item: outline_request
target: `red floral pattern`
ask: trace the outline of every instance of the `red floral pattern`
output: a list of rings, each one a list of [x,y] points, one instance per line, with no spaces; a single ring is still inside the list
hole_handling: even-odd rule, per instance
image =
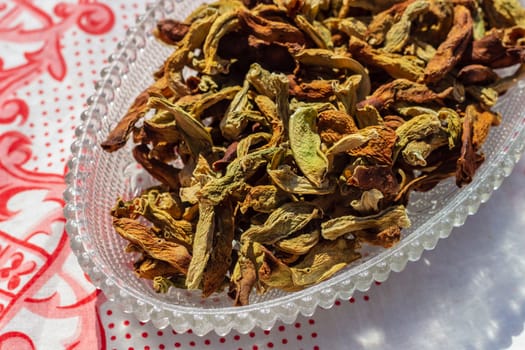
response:
[[[410,273],[394,274],[384,286],[375,286],[366,294],[356,292],[350,300],[338,300],[331,310],[317,309],[314,318],[300,316],[290,325],[279,322],[270,330],[255,329],[246,334],[233,332],[221,337],[212,332],[201,338],[190,331],[180,335],[170,329],[158,330],[150,323],[142,323],[107,300],[89,284],[70,251],[62,214],[63,175],[67,152],[86,97],[93,92],[92,84],[105,61],[136,16],[144,12],[144,2],[124,0],[100,1],[62,0],[0,0],[0,350],[95,349],[315,349],[398,349],[427,348],[433,344],[444,344],[450,348],[465,348],[475,339],[478,348],[504,348],[525,349],[525,334],[522,330],[525,300],[523,277],[525,265],[520,257],[524,246],[523,225],[520,215],[523,211],[525,160],[521,162],[507,190],[492,200],[476,220],[470,219],[470,228],[454,234],[456,240],[439,247],[439,252],[426,255],[425,264],[410,265]],[[458,262],[465,262],[463,269],[469,273],[455,274]],[[471,320],[477,320],[480,326],[474,331]]]
[[[111,9],[106,5],[86,0],[78,0],[78,4],[64,3],[59,3],[54,7],[53,11],[58,20],[28,0],[12,0],[12,7],[0,3],[0,8],[3,12],[0,17],[0,38],[4,41],[15,44],[23,44],[41,42],[41,46],[36,50],[24,53],[26,61],[14,67],[6,69],[2,60],[0,58],[0,123],[13,123],[17,117],[21,117],[20,125],[28,119],[28,107],[24,100],[8,97],[19,87],[30,82],[40,75],[47,72],[52,78],[60,81],[65,77],[67,70],[66,62],[61,52],[61,44],[60,40],[62,33],[75,25],[86,33],[95,35],[106,33],[114,25],[114,15]],[[18,20],[23,16],[29,16],[36,22],[36,28],[27,29],[19,25]]]
[[[6,261],[6,260],[10,260],[10,266],[0,269],[0,284],[2,280],[7,280],[7,290],[10,291],[17,289],[21,282],[21,276],[31,274],[36,268],[36,263],[33,261],[24,261],[25,257],[23,252],[13,252],[13,247],[8,245],[0,252],[0,265]]]
[[[26,349],[49,348],[54,344],[67,349],[89,349],[105,347],[105,339],[97,309],[97,292],[89,283],[77,265],[72,265],[73,256],[69,248],[68,239],[64,226],[62,193],[65,187],[63,173],[49,173],[28,169],[27,164],[34,157],[33,138],[15,129],[30,126],[41,116],[32,111],[32,101],[21,98],[16,95],[21,88],[29,86],[39,77],[45,75],[56,81],[62,81],[68,76],[68,66],[63,51],[62,41],[65,32],[76,27],[88,35],[98,35],[108,33],[116,23],[114,13],[109,6],[95,1],[79,0],[75,3],[58,2],[50,9],[29,0],[14,0],[0,3],[0,41],[13,50],[22,52],[21,59],[9,63],[0,51],[0,273],[0,349]],[[47,341],[39,332],[46,322],[65,322],[71,325],[61,334],[50,334]],[[23,323],[14,322],[17,318],[30,314],[32,320],[40,320],[44,323],[34,327],[34,333],[23,328]]]

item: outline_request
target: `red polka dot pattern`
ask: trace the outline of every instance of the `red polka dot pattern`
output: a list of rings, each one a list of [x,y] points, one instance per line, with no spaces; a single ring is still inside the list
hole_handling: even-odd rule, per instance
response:
[[[245,350],[254,349],[327,349],[331,347],[322,347],[323,333],[327,331],[321,327],[323,322],[318,320],[323,318],[334,319],[338,317],[335,313],[351,314],[354,303],[364,307],[371,299],[369,294],[356,293],[355,297],[350,298],[347,303],[338,303],[340,307],[329,310],[318,310],[314,316],[309,318],[301,316],[293,323],[289,325],[277,322],[273,328],[268,330],[255,329],[245,334],[233,332],[225,336],[218,336],[213,332],[201,337],[194,335],[191,330],[181,335],[174,331],[156,330],[151,323],[138,322],[114,307],[115,306],[107,303],[102,306],[106,310],[100,310],[105,320],[104,326],[109,340],[109,349],[119,344],[117,348],[125,348],[133,345],[137,349],[165,349],[170,348],[165,344],[172,344],[175,349],[197,349],[206,348],[222,350],[237,349]],[[121,324],[121,327],[116,327],[115,324]],[[141,335],[134,337],[133,334]]]
[[[80,121],[79,115],[86,106],[85,99],[94,92],[94,82],[100,78],[99,72],[103,66],[107,64],[107,57],[115,48],[115,43],[123,39],[126,29],[133,23],[135,18],[144,8],[144,3],[140,2],[132,3],[126,3],[122,9],[118,3],[124,0],[107,3],[117,15],[115,19],[115,24],[112,31],[106,34],[98,36],[91,36],[75,27],[64,32],[61,41],[61,53],[66,59],[67,74],[62,81],[58,81],[45,72],[37,79],[21,87],[16,91],[16,95],[23,98],[27,101],[32,116],[41,116],[33,119],[29,126],[28,136],[31,140],[33,149],[45,149],[37,155],[31,158],[26,165],[29,170],[50,173],[63,173],[70,141],[74,138],[74,131]],[[67,140],[65,148],[63,140]]]
[[[212,332],[200,338],[191,331],[180,334],[170,329],[158,330],[150,323],[140,322],[125,314],[116,307],[110,303],[103,303],[101,313],[108,341],[108,348],[125,348],[133,346],[137,349],[169,349],[170,347],[178,349],[202,349],[206,348],[221,350],[239,349],[243,350],[256,349],[330,349],[322,346],[323,334],[322,322],[318,318],[326,317],[330,319],[337,318],[334,314],[340,312],[346,314],[351,313],[355,303],[365,307],[371,296],[357,293],[355,297],[351,298],[348,303],[339,303],[340,307],[329,310],[318,310],[313,317],[308,317],[299,316],[295,322],[289,325],[277,322],[273,328],[268,330],[255,329],[244,335],[234,331],[225,336],[219,336]]]

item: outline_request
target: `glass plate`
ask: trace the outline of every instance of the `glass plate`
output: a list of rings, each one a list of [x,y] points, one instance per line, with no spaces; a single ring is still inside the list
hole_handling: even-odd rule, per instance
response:
[[[234,329],[245,334],[256,326],[266,329],[271,328],[277,319],[287,323],[293,322],[299,313],[310,316],[317,307],[330,308],[338,298],[349,299],[355,290],[366,291],[374,281],[385,281],[391,271],[402,271],[408,261],[417,261],[424,250],[434,248],[439,239],[447,237],[454,226],[461,226],[468,215],[474,214],[481,203],[487,201],[492,193],[510,173],[524,148],[525,118],[524,104],[525,83],[521,81],[501,99],[496,109],[503,115],[503,124],[493,129],[484,147],[486,159],[471,184],[461,189],[457,188],[452,181],[445,181],[430,192],[412,195],[408,211],[413,227],[404,231],[402,241],[392,249],[367,248],[362,258],[327,281],[298,292],[290,293],[274,290],[260,296],[253,293],[248,306],[233,307],[231,299],[224,294],[215,294],[203,301],[199,291],[193,292],[172,288],[168,294],[155,294],[149,282],[136,278],[132,269],[133,256],[124,252],[126,242],[113,232],[109,211],[118,196],[139,194],[140,189],[147,187],[151,180],[136,164],[131,155],[130,146],[110,155],[102,150],[99,145],[137,95],[152,82],[152,74],[170,54],[171,49],[157,42],[151,33],[157,21],[165,17],[183,19],[203,1],[178,1],[162,0],[149,7],[109,58],[109,65],[102,70],[94,95],[88,99],[88,109],[81,114],[82,124],[76,129],[76,138],[71,147],[72,157],[68,164],[69,171],[66,176],[67,189],[64,194],[66,205],[64,209],[71,246],[82,268],[87,272],[95,286],[103,290],[108,298],[121,304],[126,312],[133,313],[142,323],[151,320],[158,329],[170,326],[179,333],[191,329],[200,336],[211,331],[223,335]]]

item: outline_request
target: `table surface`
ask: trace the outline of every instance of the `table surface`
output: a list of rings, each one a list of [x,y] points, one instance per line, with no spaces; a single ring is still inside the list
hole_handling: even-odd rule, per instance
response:
[[[525,161],[521,161],[501,187],[479,211],[432,251],[425,252],[420,262],[409,264],[403,272],[392,274],[386,282],[374,285],[367,293],[358,292],[349,300],[340,300],[329,310],[318,309],[312,317],[300,317],[292,324],[277,323],[271,330],[256,329],[247,334],[230,333],[222,338],[213,333],[200,338],[192,333],[176,334],[169,329],[159,331],[150,324],[142,324],[110,302],[90,284],[70,251],[62,213],[65,165],[79,116],[109,55],[144,8],[144,3],[119,0],[102,2],[80,0],[58,1],[13,0],[0,3],[0,112],[0,349],[240,349],[525,349],[525,258]]]

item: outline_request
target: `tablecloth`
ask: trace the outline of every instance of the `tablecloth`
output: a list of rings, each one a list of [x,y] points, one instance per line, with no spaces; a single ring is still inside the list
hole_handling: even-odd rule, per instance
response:
[[[393,274],[382,284],[377,283],[366,293],[357,292],[350,300],[340,300],[329,310],[318,309],[312,317],[299,316],[293,324],[276,323],[271,330],[255,329],[247,334],[231,333],[222,337],[212,333],[199,337],[189,332],[179,335],[170,329],[158,330],[127,315],[91,285],[70,250],[62,213],[65,166],[80,114],[109,55],[139,14],[144,11],[145,4],[139,1],[45,0],[9,0],[0,2],[0,349],[208,349],[519,349],[525,349],[524,321],[525,315],[525,161],[521,161],[503,185],[479,211],[432,251],[426,252],[418,263],[410,263],[403,272]]]

